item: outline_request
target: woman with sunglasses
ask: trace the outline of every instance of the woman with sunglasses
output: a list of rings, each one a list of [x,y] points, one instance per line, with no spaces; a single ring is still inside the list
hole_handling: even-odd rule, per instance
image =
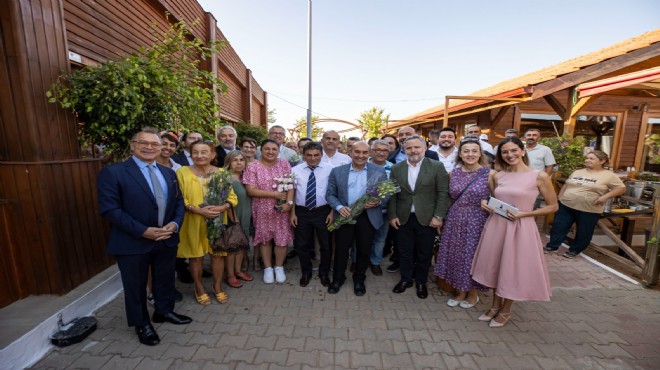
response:
[[[471,269],[474,255],[485,223],[490,214],[481,208],[481,202],[490,196],[489,180],[496,172],[487,167],[485,155],[478,141],[474,139],[462,139],[459,145],[453,169],[450,173],[449,192],[452,201],[443,229],[448,231],[441,234],[434,273],[456,289],[456,295],[447,302],[450,307],[473,308],[479,301],[478,291],[487,291],[488,288],[472,280]]]
[[[530,300],[549,301],[551,294],[550,282],[543,252],[543,248],[535,218],[539,216],[544,216],[557,210],[557,197],[547,173],[529,168],[524,145],[520,139],[511,137],[501,141],[496,157],[496,163],[503,169],[489,178],[489,187],[494,197],[515,207],[517,211],[508,210],[505,215],[491,213],[484,227],[474,258],[472,268],[472,276],[475,281],[483,285],[494,289],[493,301],[490,309],[477,319],[481,321],[488,321],[490,327],[502,327],[509,321],[513,302]],[[539,193],[545,198],[546,206],[534,210],[534,204]],[[484,199],[481,207],[490,212],[494,212]]]

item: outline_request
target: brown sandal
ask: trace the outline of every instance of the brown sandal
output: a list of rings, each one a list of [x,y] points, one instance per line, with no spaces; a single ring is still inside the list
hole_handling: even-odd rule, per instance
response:
[[[244,285],[235,277],[237,276],[228,276],[226,280],[227,283],[230,287],[235,288],[240,288]]]

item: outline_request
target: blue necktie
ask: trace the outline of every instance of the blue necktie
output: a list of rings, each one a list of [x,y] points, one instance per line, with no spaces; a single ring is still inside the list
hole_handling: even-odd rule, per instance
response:
[[[316,183],[314,171],[316,167],[309,167],[311,171],[307,182],[307,186],[305,202],[305,207],[310,208],[316,208]]]
[[[163,226],[164,219],[166,207],[166,202],[161,184],[152,167],[153,165],[155,168],[155,164],[151,165],[148,165],[149,174],[152,182],[154,194],[157,203],[158,209],[158,226]]]

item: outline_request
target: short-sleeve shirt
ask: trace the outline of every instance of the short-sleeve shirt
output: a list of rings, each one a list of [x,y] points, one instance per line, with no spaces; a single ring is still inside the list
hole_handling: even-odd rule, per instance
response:
[[[529,165],[534,169],[541,171],[545,171],[546,166],[555,165],[556,161],[550,148],[541,144],[537,144],[533,149],[526,149],[529,161]]]
[[[609,170],[594,171],[590,171],[586,169],[579,169],[572,173],[565,184],[566,188],[563,193],[559,198],[559,201],[566,206],[580,211],[592,213],[602,213],[604,209],[604,204],[596,205],[593,204],[594,200],[610,191],[611,189],[625,186],[619,177]]]

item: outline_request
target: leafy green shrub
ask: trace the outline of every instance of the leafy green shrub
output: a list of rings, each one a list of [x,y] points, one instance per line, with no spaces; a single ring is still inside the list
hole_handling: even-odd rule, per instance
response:
[[[555,137],[542,138],[540,143],[547,146],[551,149],[557,163],[559,170],[563,176],[567,177],[577,169],[584,167],[584,156],[583,151],[587,143],[586,138],[581,136],[571,138],[565,134],[560,137],[555,136]]]
[[[257,141],[257,145],[260,145],[261,142],[267,138],[268,131],[264,128],[260,126],[254,125],[244,122],[238,122],[234,127],[238,133],[237,144],[242,139],[247,137],[255,139]]]
[[[88,66],[69,75],[62,75],[46,94],[51,103],[58,103],[64,108],[74,110],[79,120],[79,141],[83,143],[101,145],[106,154],[112,154],[117,161],[128,155],[129,138],[142,127],[147,126],[178,131],[196,130],[202,132],[212,132],[218,121],[216,114],[220,108],[214,95],[226,92],[227,86],[211,72],[200,69],[200,62],[215,54],[222,46],[222,42],[216,42],[207,47],[199,39],[194,39],[185,22],[174,23],[166,32],[153,32],[157,42],[150,48],[141,48],[140,52],[115,60],[111,60],[97,67]]]

